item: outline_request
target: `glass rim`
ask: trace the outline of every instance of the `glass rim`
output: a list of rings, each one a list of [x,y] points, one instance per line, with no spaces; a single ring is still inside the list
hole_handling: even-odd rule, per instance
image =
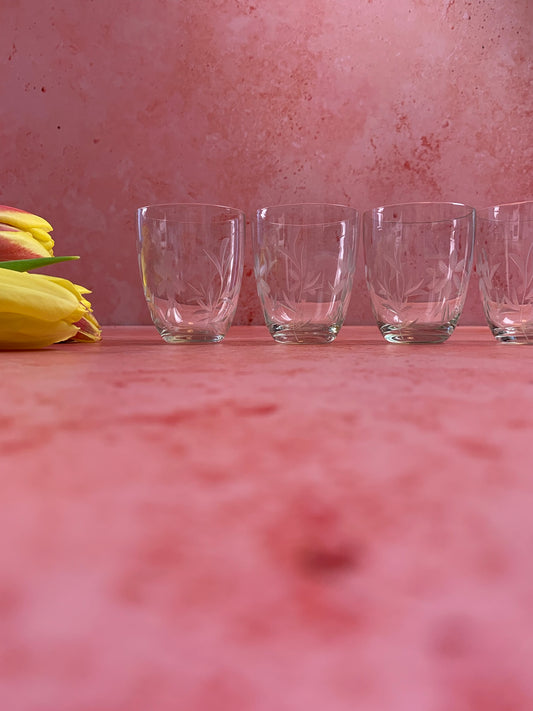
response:
[[[196,220],[184,219],[177,217],[158,217],[147,215],[143,212],[151,209],[164,208],[211,208],[214,210],[222,210],[226,212],[228,219],[233,219],[236,217],[246,218],[244,210],[230,206],[212,203],[181,202],[171,203],[167,202],[165,203],[153,203],[138,207],[136,211],[138,216],[141,216],[145,219],[150,219],[156,221],[187,222],[193,222]]]
[[[433,219],[383,219],[381,223],[393,224],[401,222],[405,224],[419,224],[430,223],[447,222],[451,220],[467,218],[477,213],[476,209],[472,206],[465,203],[449,201],[413,201],[415,202],[393,203],[374,207],[364,211],[363,215],[364,219],[370,218],[374,223],[376,220],[376,216],[380,211],[384,210],[419,207],[440,206],[464,208],[464,213],[458,215],[446,217],[440,217]]]
[[[352,218],[359,219],[359,213],[358,209],[352,206],[340,203],[318,202],[303,202],[299,203],[294,203],[274,204],[261,207],[256,210],[256,217],[258,222],[263,221],[271,224],[297,227],[308,226],[332,225],[344,222],[346,218],[341,217],[334,219],[316,221],[307,221],[303,220],[297,221],[281,221],[275,218],[271,219],[265,219],[266,215],[260,214],[270,210],[294,208],[342,208],[340,209],[352,212]]]
[[[477,210],[477,216],[482,220],[487,222],[502,223],[514,223],[518,221],[523,222],[529,222],[533,221],[533,200],[525,200],[521,201],[518,201],[506,203],[501,203],[484,207]],[[489,212],[501,209],[507,210],[513,208],[517,208],[519,209],[524,206],[531,206],[531,217],[523,217],[499,216],[495,217],[490,215]]]

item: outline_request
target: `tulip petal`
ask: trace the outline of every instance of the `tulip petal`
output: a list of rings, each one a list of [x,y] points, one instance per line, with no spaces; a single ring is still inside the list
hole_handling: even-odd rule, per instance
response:
[[[38,318],[43,321],[53,322],[68,318],[74,323],[84,315],[85,310],[76,297],[72,292],[49,280],[46,275],[0,269],[0,313],[14,313],[23,316]]]
[[[77,341],[97,341],[101,340],[101,327],[92,312],[91,303],[83,296],[92,292],[84,287],[73,283],[63,278],[50,276],[47,278],[55,283],[62,286],[67,289],[78,298],[81,304],[85,307],[86,311],[82,318],[74,324],[79,328],[78,333],[70,340]]]
[[[36,240],[42,244],[42,245],[49,253],[51,256],[53,253],[53,248],[55,244],[54,240],[50,236],[45,230],[37,228],[32,228],[28,231],[30,231],[32,235]]]
[[[47,221],[40,217],[31,213],[12,207],[0,205],[0,221],[21,229],[30,231],[34,228],[41,229],[49,233],[53,228]]]
[[[51,324],[37,319],[20,316],[16,314],[0,314],[0,349],[5,350],[39,348],[72,339],[79,329],[73,324],[63,320]]]
[[[74,324],[78,328],[78,332],[69,339],[76,342],[96,342],[101,340],[102,336],[101,327],[92,313],[88,312],[85,316]]]
[[[0,225],[0,260],[4,261],[24,259],[49,257],[50,253],[46,248],[29,233],[4,225]]]
[[[65,279],[43,275],[0,268],[0,349],[29,348],[36,348],[67,340],[96,341],[101,339],[101,329],[91,310],[91,304],[84,296],[88,290]]]

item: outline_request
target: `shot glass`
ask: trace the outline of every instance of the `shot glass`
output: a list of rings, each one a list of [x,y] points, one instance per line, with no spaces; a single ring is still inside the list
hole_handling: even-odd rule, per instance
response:
[[[236,310],[242,277],[245,228],[245,217],[243,211],[225,206],[194,204],[165,204],[144,206],[138,209],[138,258],[144,292],[153,323],[164,340],[170,344],[221,342],[230,327]]]
[[[476,267],[479,274],[479,285],[486,319],[490,329],[497,340],[501,342],[524,344],[533,344],[533,200],[487,207],[478,211],[476,259]]]
[[[366,279],[373,311],[380,330],[386,340],[393,343],[442,343],[453,333],[463,308],[472,267],[475,229],[475,210],[468,206],[456,203],[424,202],[377,207],[364,213],[363,228]]]
[[[257,223],[253,241],[256,284],[267,327],[275,341],[285,343],[315,344],[331,342],[335,339],[344,321],[350,297],[355,266],[358,220],[357,210],[343,205],[310,203],[265,207],[257,210]]]

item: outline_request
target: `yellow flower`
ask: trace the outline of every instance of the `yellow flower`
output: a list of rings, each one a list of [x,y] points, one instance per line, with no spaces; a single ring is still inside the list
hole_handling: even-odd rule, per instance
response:
[[[0,261],[53,257],[54,242],[49,233],[52,231],[52,226],[44,219],[31,213],[11,207],[0,205]]]
[[[58,342],[70,340],[81,341],[98,341],[101,337],[101,329],[92,312],[90,303],[84,296],[89,291],[65,279],[35,273],[21,272],[0,268],[0,349],[23,349],[44,347]]]
[[[84,310],[82,317],[73,325],[79,330],[70,340],[78,342],[95,341],[101,340],[101,328],[92,311],[91,303],[85,298],[84,294],[90,294],[91,291],[82,286],[73,283],[66,279],[57,277],[47,276],[47,279],[70,291],[79,301]]]

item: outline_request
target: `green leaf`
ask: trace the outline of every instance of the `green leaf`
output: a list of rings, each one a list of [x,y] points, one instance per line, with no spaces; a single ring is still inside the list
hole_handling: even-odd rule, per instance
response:
[[[39,258],[5,261],[0,261],[0,268],[3,268],[21,272],[39,268],[60,262],[80,259],[79,256],[62,256],[60,257]]]

